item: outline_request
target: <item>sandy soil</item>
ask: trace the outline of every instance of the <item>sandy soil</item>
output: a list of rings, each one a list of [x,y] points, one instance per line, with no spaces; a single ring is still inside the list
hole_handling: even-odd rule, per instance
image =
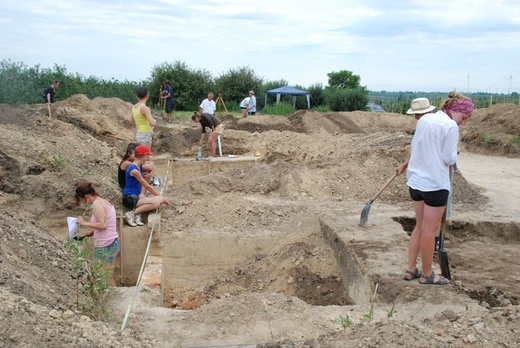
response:
[[[510,137],[520,134],[519,107],[508,103],[477,111],[461,134],[460,168],[454,179],[454,214],[447,227],[447,243],[455,284],[446,288],[428,287],[400,280],[406,261],[407,233],[413,226],[413,214],[402,176],[396,179],[372,205],[368,227],[358,227],[360,213],[365,204],[392,175],[396,166],[407,158],[415,120],[399,114],[297,112],[287,117],[258,116],[241,119],[223,116],[226,127],[224,152],[242,157],[260,152],[263,158],[250,166],[203,177],[167,191],[175,206],[163,212],[162,236],[166,252],[177,238],[202,233],[257,236],[270,232],[281,236],[274,245],[256,252],[196,286],[173,288],[165,295],[167,308],[157,306],[157,288],[140,291],[127,331],[118,330],[134,288],[117,288],[111,293],[112,321],[94,322],[76,308],[76,281],[69,252],[64,247],[64,217],[84,213],[73,205],[73,186],[80,178],[96,182],[102,195],[113,200],[120,209],[115,172],[120,157],[133,133],[126,122],[130,105],[117,99],[89,99],[80,94],[53,105],[52,120],[47,119],[46,107],[0,105],[0,203],[0,297],[3,309],[0,315],[0,347],[61,346],[185,347],[190,346],[327,347],[438,346],[515,347],[520,345],[518,266],[519,253],[519,147]],[[167,125],[161,121],[154,135],[154,153],[170,156],[195,156],[199,129],[189,124]],[[368,279],[371,294],[377,289],[376,296],[357,302],[348,296],[349,279],[345,279],[338,249],[348,250]],[[367,318],[372,303],[374,318]]]

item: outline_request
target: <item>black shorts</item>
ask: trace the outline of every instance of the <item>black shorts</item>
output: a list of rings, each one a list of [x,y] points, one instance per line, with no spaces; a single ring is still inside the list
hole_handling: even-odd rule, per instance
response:
[[[122,203],[125,207],[131,210],[134,210],[139,200],[139,196],[134,194],[130,194],[130,195],[123,196]]]
[[[409,187],[410,196],[413,201],[424,201],[425,204],[432,207],[441,207],[446,206],[449,194],[449,190],[441,190],[425,192],[413,189],[414,188]]]

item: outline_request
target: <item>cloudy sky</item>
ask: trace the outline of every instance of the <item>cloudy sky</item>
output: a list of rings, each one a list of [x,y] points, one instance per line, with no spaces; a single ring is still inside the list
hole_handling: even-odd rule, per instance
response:
[[[147,79],[153,66],[165,62],[184,61],[190,68],[208,70],[216,77],[230,69],[248,66],[266,80],[286,79],[290,84],[306,86],[316,83],[327,85],[327,72],[349,70],[361,77],[361,83],[374,91],[448,91],[455,88],[460,91],[503,93],[520,90],[520,0],[460,0],[452,1],[398,0],[265,0],[261,1],[219,0],[79,0],[54,1],[46,0],[0,0],[0,58],[23,62],[30,66],[51,67],[55,64],[65,65],[68,71],[86,76],[134,80]]]

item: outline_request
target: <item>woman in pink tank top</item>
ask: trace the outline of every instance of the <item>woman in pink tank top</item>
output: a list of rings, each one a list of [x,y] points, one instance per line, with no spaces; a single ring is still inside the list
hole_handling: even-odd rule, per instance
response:
[[[88,205],[92,205],[92,213],[90,221],[85,221],[82,217],[78,217],[78,225],[93,229],[85,234],[87,237],[93,236],[94,240],[95,250],[94,254],[95,258],[106,262],[110,268],[110,276],[109,281],[112,286],[116,286],[113,276],[113,263],[119,252],[120,248],[118,237],[116,215],[115,207],[107,200],[99,196],[91,182],[81,182],[76,187],[76,193],[75,197],[78,204],[82,201]]]

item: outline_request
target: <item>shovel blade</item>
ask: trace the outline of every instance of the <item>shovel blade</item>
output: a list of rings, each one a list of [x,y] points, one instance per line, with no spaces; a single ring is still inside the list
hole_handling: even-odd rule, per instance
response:
[[[442,276],[449,280],[451,280],[451,274],[450,270],[448,254],[446,250],[439,250],[438,252],[439,264],[441,271]]]
[[[371,203],[367,203],[363,209],[361,213],[360,222],[360,226],[365,226],[367,223],[369,212],[371,207]]]

